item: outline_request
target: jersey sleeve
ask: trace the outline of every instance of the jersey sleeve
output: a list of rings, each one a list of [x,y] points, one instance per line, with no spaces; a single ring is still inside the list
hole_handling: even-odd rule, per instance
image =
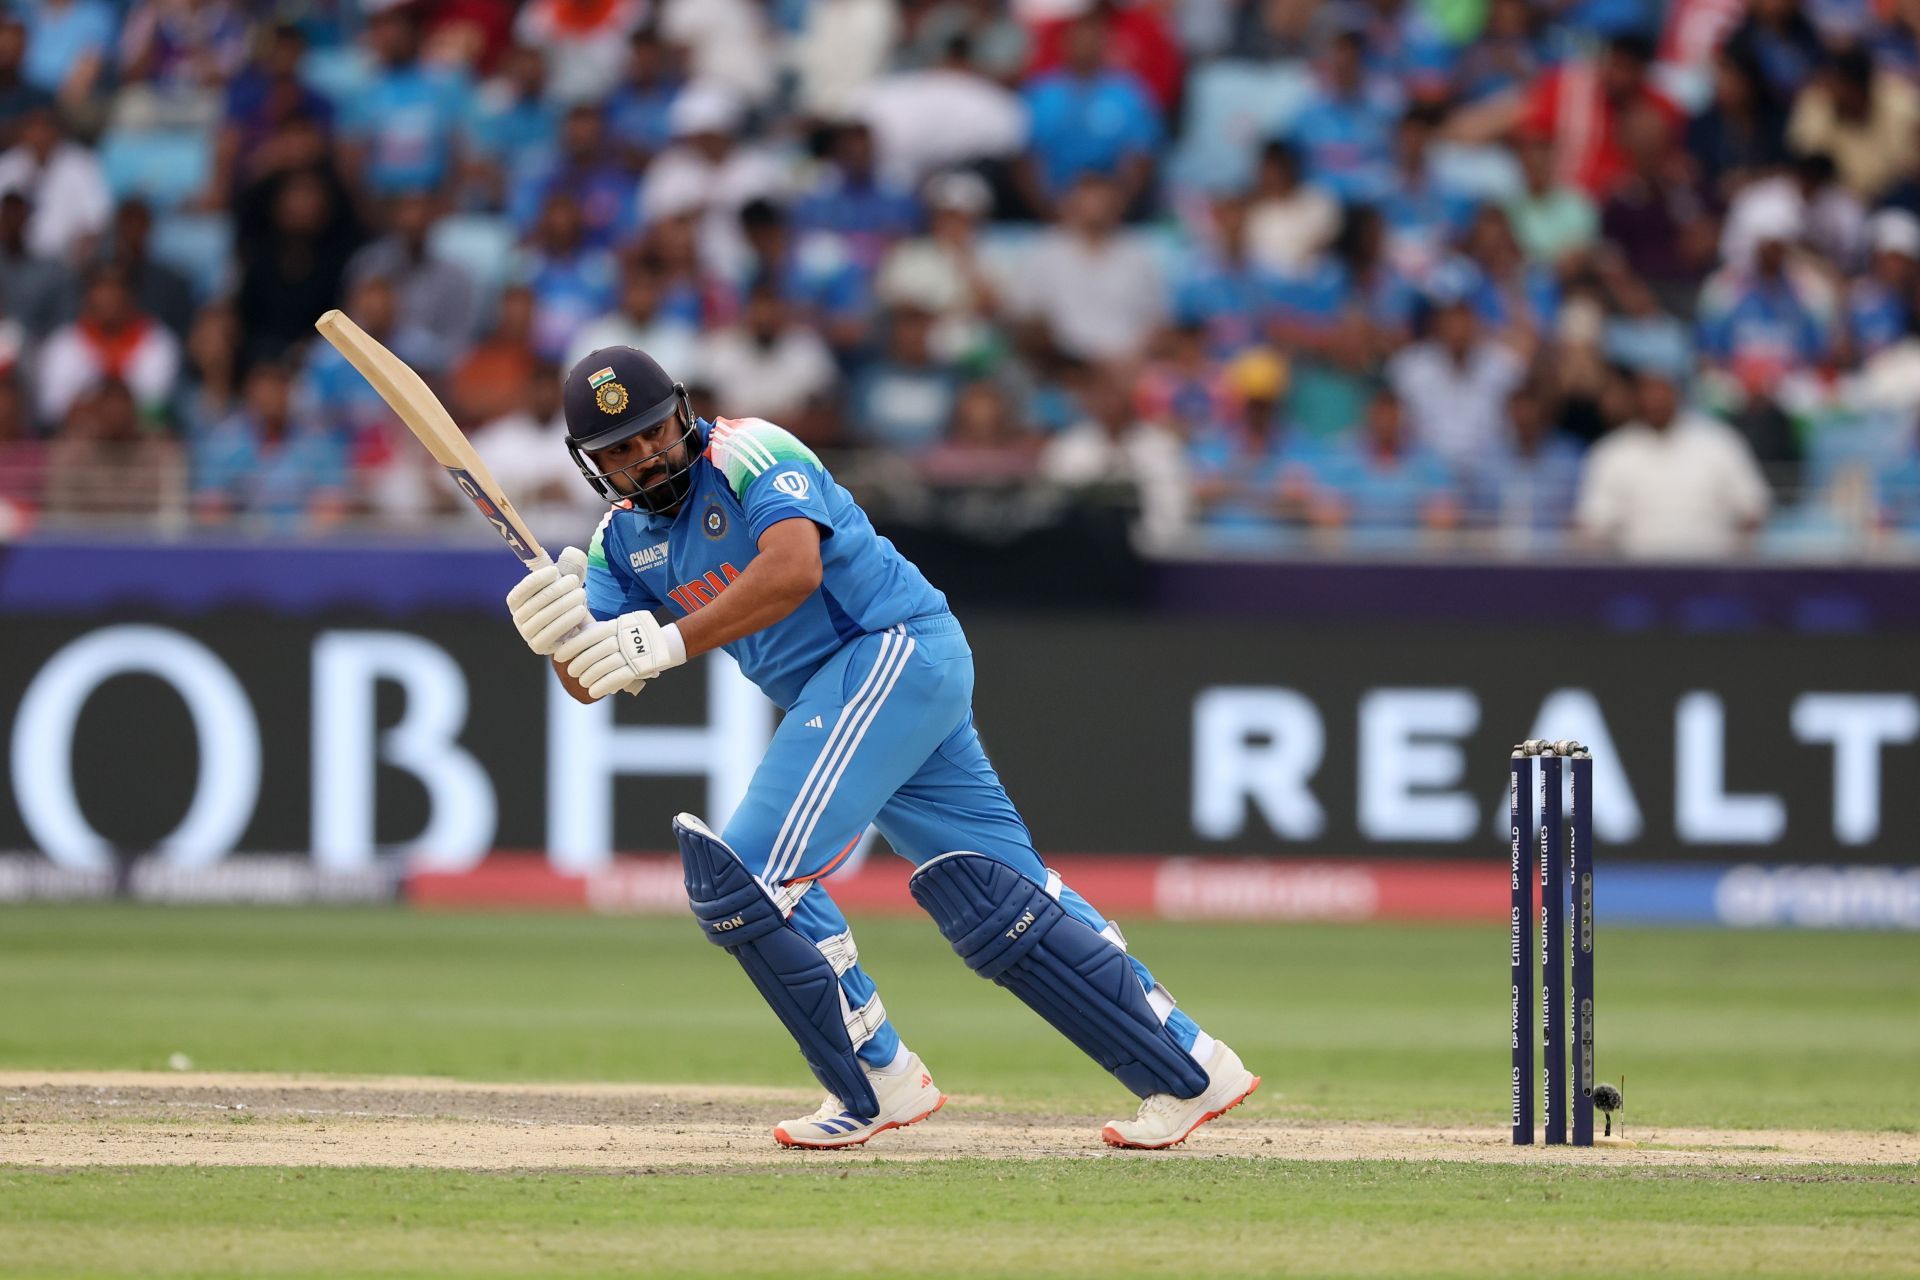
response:
[[[830,480],[816,455],[803,443],[780,427],[757,419],[721,420],[715,424],[712,440],[712,456],[747,515],[750,535],[756,542],[771,525],[790,518],[806,518],[818,526],[824,538],[832,535],[834,528],[825,493]]]
[[[589,545],[586,587],[588,610],[596,620],[610,620],[637,610],[661,611],[665,606],[626,565],[617,545],[617,536],[612,527],[613,512],[609,511],[597,527]]]

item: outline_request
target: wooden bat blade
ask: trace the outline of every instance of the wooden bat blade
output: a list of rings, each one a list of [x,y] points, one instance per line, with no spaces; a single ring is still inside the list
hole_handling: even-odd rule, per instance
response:
[[[530,570],[552,563],[471,444],[418,373],[338,309],[328,311],[315,322],[315,329],[360,373],[448,473],[450,477]]]

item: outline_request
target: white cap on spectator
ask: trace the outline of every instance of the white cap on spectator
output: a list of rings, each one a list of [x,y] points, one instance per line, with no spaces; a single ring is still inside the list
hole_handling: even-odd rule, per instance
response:
[[[1793,242],[1801,239],[1805,231],[1805,206],[1797,193],[1765,191],[1755,193],[1744,209],[1744,229],[1751,244],[1756,245],[1771,241]]]
[[[984,179],[971,172],[959,171],[936,175],[927,182],[925,192],[926,205],[933,211],[957,211],[976,218],[983,216],[992,206],[992,193]]]
[[[647,176],[643,200],[648,219],[669,219],[704,210],[711,198],[708,186],[698,173],[687,167],[655,166]]]
[[[1887,209],[1875,214],[1870,223],[1871,244],[1874,252],[1889,252],[1920,260],[1920,221],[1913,214],[1901,209]]]
[[[741,104],[731,91],[716,83],[696,81],[685,88],[675,99],[669,113],[670,130],[675,139],[707,133],[731,134],[739,127],[743,114]]]

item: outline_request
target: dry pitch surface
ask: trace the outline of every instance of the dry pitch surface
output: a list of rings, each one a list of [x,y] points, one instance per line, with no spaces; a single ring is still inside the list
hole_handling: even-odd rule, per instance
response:
[[[0,1164],[65,1168],[99,1165],[364,1166],[488,1170],[631,1169],[659,1166],[775,1167],[837,1156],[782,1149],[768,1137],[772,1123],[811,1108],[818,1095],[801,1091],[656,1085],[471,1083],[436,1078],[13,1070],[0,1072]],[[1920,1164],[1920,1133],[1633,1127],[1634,1149],[1513,1148],[1497,1130],[1244,1119],[1232,1114],[1206,1127],[1182,1149],[1145,1158],[1240,1158],[1302,1160],[1404,1159],[1477,1163],[1599,1162],[1625,1167],[1749,1164]],[[1011,1113],[984,1099],[955,1096],[940,1114],[913,1129],[881,1135],[858,1154],[907,1161],[962,1157],[1140,1159],[1143,1153],[1114,1152],[1097,1138],[1104,1116]]]

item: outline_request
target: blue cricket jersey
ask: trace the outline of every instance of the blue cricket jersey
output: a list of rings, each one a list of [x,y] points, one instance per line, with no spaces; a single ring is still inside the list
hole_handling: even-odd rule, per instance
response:
[[[947,612],[945,597],[875,529],[851,495],[838,485],[809,448],[785,430],[761,419],[722,419],[697,423],[707,447],[693,469],[687,498],[673,518],[648,513],[622,501],[603,519],[590,544],[586,589],[590,612],[601,621],[644,608],[667,620],[687,616],[708,604],[745,570],[758,551],[758,539],[773,523],[792,518],[808,518],[821,530],[822,585],[786,619],[723,647],[753,682],[783,710],[792,704],[809,678],[852,639],[913,619]]]

